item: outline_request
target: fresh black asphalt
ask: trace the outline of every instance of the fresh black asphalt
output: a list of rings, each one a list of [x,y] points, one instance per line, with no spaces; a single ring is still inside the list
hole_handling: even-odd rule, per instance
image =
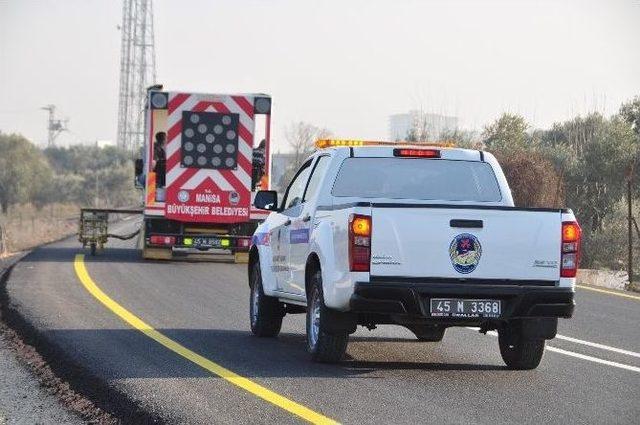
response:
[[[346,361],[335,366],[310,363],[304,345],[304,315],[286,316],[281,335],[275,339],[261,339],[251,336],[248,320],[249,292],[245,265],[180,262],[142,262],[132,242],[113,241],[98,256],[85,258],[89,274],[105,293],[156,329],[199,354],[309,408],[343,423],[411,424],[416,423],[637,423],[640,412],[640,373],[548,351],[538,370],[519,372],[506,370],[500,357],[496,337],[461,328],[449,329],[442,343],[419,343],[407,329],[384,325],[372,332],[362,328],[351,338]],[[148,411],[171,423],[299,423],[300,419],[232,385],[171,352],[123,322],[85,290],[75,274],[73,264],[75,255],[82,252],[74,238],[35,250],[16,265],[7,283],[7,294],[13,308],[37,330],[39,337],[87,371],[89,376],[117,390]],[[559,334],[640,353],[640,301],[578,289],[576,317],[561,321]],[[550,346],[640,368],[640,358],[555,339]],[[126,234],[136,225],[133,219],[113,230]]]

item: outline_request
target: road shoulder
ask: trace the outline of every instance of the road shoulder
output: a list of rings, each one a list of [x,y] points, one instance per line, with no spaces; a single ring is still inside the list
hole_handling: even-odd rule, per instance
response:
[[[54,387],[47,385],[43,382],[44,376],[35,371],[39,369],[42,373],[46,371],[46,365],[32,347],[25,345],[16,333],[4,323],[2,314],[0,311],[0,374],[3,378],[4,383],[0,388],[0,423],[42,423],[53,422],[61,424],[80,424],[85,422],[78,415],[65,408],[58,397],[59,392],[52,391]],[[19,261],[26,253],[20,253],[0,259],[0,285],[4,285],[5,281],[4,275],[12,265]]]

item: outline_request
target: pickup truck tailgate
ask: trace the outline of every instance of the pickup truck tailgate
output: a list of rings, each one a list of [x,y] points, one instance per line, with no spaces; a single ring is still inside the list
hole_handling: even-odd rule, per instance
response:
[[[372,208],[372,248],[371,275],[400,277],[534,280],[557,281],[559,276],[562,218],[560,210],[531,210],[504,208],[480,208],[414,205],[404,206],[374,206]]]

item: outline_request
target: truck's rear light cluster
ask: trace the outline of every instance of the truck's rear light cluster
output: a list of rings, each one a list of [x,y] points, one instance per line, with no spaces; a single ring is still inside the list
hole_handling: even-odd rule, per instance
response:
[[[372,225],[370,216],[355,214],[351,214],[349,218],[349,255],[350,271],[366,272],[370,271],[371,247],[371,235]]]
[[[561,269],[560,275],[563,277],[572,278],[576,276],[579,265],[580,255],[581,233],[581,229],[578,223],[574,221],[570,222],[563,222],[562,227]]]
[[[247,248],[249,247],[251,242],[251,238],[238,238],[236,241],[236,246],[240,248]]]
[[[402,157],[425,158],[441,158],[440,150],[434,149],[419,149],[399,148],[395,148],[393,152],[395,157]]]
[[[174,236],[155,235],[151,235],[149,239],[150,244],[155,245],[162,245],[171,246],[175,245],[176,239]]]

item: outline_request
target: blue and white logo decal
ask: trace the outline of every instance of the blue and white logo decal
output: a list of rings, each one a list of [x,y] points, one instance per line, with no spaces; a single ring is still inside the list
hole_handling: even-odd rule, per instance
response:
[[[300,228],[302,229],[292,229],[290,232],[290,242],[291,244],[295,244],[308,243],[309,241],[309,229],[305,228]]]
[[[180,190],[178,193],[178,200],[183,203],[185,203],[189,201],[190,196],[188,191],[186,190]]]
[[[468,233],[463,233],[456,236],[452,241],[449,248],[449,252],[452,264],[456,271],[462,274],[467,274],[473,272],[479,263],[482,252],[482,247],[477,237]]]

